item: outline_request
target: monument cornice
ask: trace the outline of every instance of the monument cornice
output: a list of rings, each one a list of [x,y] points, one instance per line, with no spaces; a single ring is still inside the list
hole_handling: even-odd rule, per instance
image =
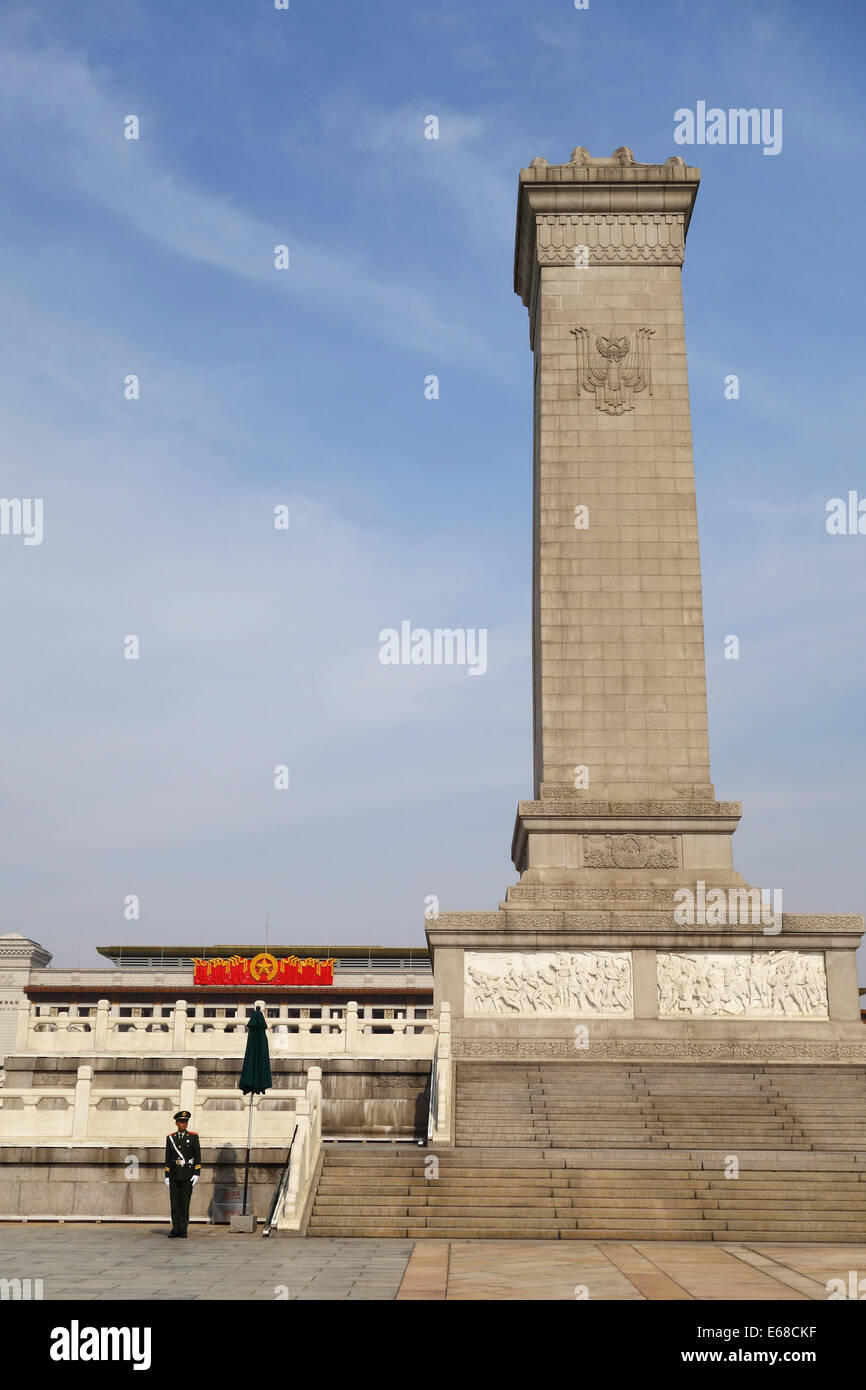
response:
[[[518,814],[524,816],[560,814],[578,817],[626,818],[643,817],[671,818],[676,817],[731,817],[739,819],[742,813],[742,803],[685,797],[677,799],[610,800],[583,798],[566,788],[548,788],[549,795],[537,799],[518,802]]]
[[[676,920],[673,909],[619,911],[607,909],[573,910],[510,906],[491,912],[445,912],[425,925],[431,949],[452,947],[508,950],[530,948],[547,950],[560,947],[625,945],[628,941],[642,949],[675,950],[682,949],[769,950],[787,949],[830,950],[855,950],[864,932],[864,917],[856,914],[782,914],[782,932],[768,932],[761,924],[686,925]]]
[[[628,264],[643,260],[655,264],[680,265],[691,214],[700,181],[700,170],[686,165],[682,158],[674,155],[665,164],[639,164],[625,146],[607,158],[594,158],[579,146],[567,164],[552,165],[540,157],[520,171],[513,283],[524,304],[530,307],[538,264],[562,264],[562,251],[553,232],[541,254],[546,232],[539,227],[546,219],[579,219],[575,229],[581,232],[580,243],[588,247],[589,263]],[[665,227],[661,235],[641,236],[640,224],[651,224],[659,218],[676,222],[677,227]],[[613,237],[599,236],[598,219],[612,224]],[[615,224],[632,223],[625,236],[616,234]]]

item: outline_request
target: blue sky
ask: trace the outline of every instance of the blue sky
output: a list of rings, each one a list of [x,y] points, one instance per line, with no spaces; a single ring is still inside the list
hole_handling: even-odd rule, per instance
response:
[[[745,803],[735,862],[750,882],[782,889],[786,911],[864,910],[864,536],[828,537],[825,501],[866,487],[862,440],[863,6],[594,0],[584,12],[566,0],[527,3],[294,0],[286,13],[267,0],[79,0],[72,5],[7,3],[0,26],[3,495],[45,499],[43,545],[2,538],[4,926],[43,941],[60,964],[89,963],[100,943],[260,941],[269,912],[271,942],[423,942],[424,897],[436,893],[443,908],[494,908],[515,876],[508,857],[516,801],[531,795],[530,620],[530,358],[525,310],[511,290],[516,173],[536,155],[563,162],[577,143],[604,155],[625,142],[643,162],[683,153],[704,172],[684,272],[706,623],[712,765],[718,796]],[[458,669],[381,667],[377,633],[406,619],[419,626],[488,629],[489,670],[482,680]],[[697,104],[782,108],[783,149],[675,146],[674,111]],[[291,507],[291,531],[274,531],[273,506]],[[289,765],[290,791],[273,790],[274,765]],[[273,270],[275,244],[290,246],[291,269]],[[141,640],[140,661],[123,660],[124,635]],[[741,638],[740,661],[722,657],[726,634]],[[126,374],[140,376],[140,400],[123,399]],[[740,400],[724,399],[725,374],[740,376]],[[140,117],[141,139],[123,140],[127,114]],[[439,116],[440,140],[424,140],[425,115]],[[123,919],[126,895],[140,897],[140,920]],[[427,374],[440,377],[440,399],[424,400]]]

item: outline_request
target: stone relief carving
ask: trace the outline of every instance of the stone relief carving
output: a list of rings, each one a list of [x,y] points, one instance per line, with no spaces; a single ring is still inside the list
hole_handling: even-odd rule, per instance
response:
[[[859,933],[863,931],[864,919],[860,914],[783,914],[783,928],[795,932]]]
[[[649,835],[593,835],[582,838],[584,865],[589,868],[675,868],[679,866],[678,837],[670,835],[659,836]]]
[[[595,1039],[590,1035],[588,1051],[576,1054],[573,1038],[479,1039],[455,1038],[453,1052],[456,1059],[511,1057],[530,1059],[548,1057],[572,1058],[587,1057],[602,1060],[646,1061],[659,1060],[683,1060],[687,1061],[718,1060],[768,1062],[778,1061],[857,1062],[866,1063],[866,1042],[786,1042],[670,1040],[646,1043]]]
[[[429,1077],[423,1076],[406,1075],[393,1077],[374,1075],[371,1080],[372,1091],[387,1090],[397,1090],[421,1092],[429,1085]]]
[[[466,1015],[508,1016],[547,1015],[553,1017],[629,1018],[633,1016],[631,958],[628,952],[596,951],[574,952],[465,952],[464,1007]]]
[[[634,166],[641,168],[657,168],[671,166],[676,169],[687,167],[683,158],[677,155],[669,157],[663,166],[638,162],[630,147],[624,145],[616,148],[611,156],[592,156],[586,147],[578,146],[573,149],[569,161],[570,165],[603,167]],[[537,156],[530,161],[529,168],[549,168],[551,163],[543,157]],[[553,167],[565,167],[560,164]]]
[[[636,163],[632,150],[626,146],[617,147],[610,157],[593,157],[586,147],[579,146],[574,148],[569,159],[570,164],[586,165],[632,165]]]
[[[537,257],[540,265],[620,264],[647,263],[663,265],[682,265],[684,257],[683,215],[654,213],[650,214],[542,214],[537,216]]]
[[[561,814],[576,816],[636,816],[651,815],[701,817],[739,817],[742,812],[741,803],[709,801],[705,802],[694,799],[672,801],[650,800],[625,802],[581,800],[577,795],[567,800],[567,788],[547,788],[543,800],[519,802],[518,813],[523,818]]]
[[[658,953],[657,960],[659,1018],[723,1018],[828,1018],[827,985],[823,952],[778,951],[747,954],[698,952],[694,953]]]
[[[441,912],[438,918],[430,919],[433,928],[457,928],[464,931],[476,930],[483,931],[492,931],[501,929],[503,922],[503,913],[497,910],[472,912],[468,911]]]
[[[619,884],[596,887],[588,887],[580,883],[570,887],[540,884],[532,885],[511,885],[507,891],[509,900],[516,898],[520,900],[530,901],[547,899],[566,902],[585,900],[589,902],[616,900],[627,902],[656,902],[668,905],[672,900],[672,888],[657,889],[650,886],[624,887]]]
[[[646,327],[638,328],[633,336],[595,335],[595,351],[605,365],[592,360],[589,329],[579,327],[570,331],[575,336],[577,359],[577,396],[580,397],[581,389],[595,394],[597,410],[613,415],[619,415],[634,408],[633,395],[645,390],[652,396],[650,340],[655,331]]]

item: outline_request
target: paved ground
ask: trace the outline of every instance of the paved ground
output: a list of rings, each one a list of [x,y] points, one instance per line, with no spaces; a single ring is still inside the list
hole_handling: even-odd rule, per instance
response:
[[[192,1226],[188,1241],[167,1241],[165,1227],[155,1225],[5,1224],[0,1224],[0,1279],[42,1279],[44,1300],[256,1299],[343,1300],[573,1300],[580,1297],[602,1300],[827,1300],[829,1279],[866,1279],[866,1245],[848,1245],[651,1242],[442,1241],[310,1239],[232,1235],[226,1227]]]
[[[191,1225],[188,1240],[167,1240],[167,1228],[155,1225],[5,1224],[0,1224],[0,1278],[43,1279],[43,1299],[106,1300],[276,1299],[323,1300],[344,1299],[393,1300],[397,1295],[412,1248],[411,1241],[345,1240],[296,1240],[229,1233],[227,1226]]]
[[[452,1300],[571,1300],[585,1298],[600,1300],[828,1300],[827,1280],[841,1279],[850,1287],[850,1271],[858,1271],[866,1290],[866,1245],[717,1244],[706,1242],[438,1242],[418,1241],[414,1249],[398,1294],[399,1299]]]

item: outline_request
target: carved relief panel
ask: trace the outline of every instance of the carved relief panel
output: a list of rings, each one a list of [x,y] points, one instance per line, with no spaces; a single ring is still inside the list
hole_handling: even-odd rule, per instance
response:
[[[573,214],[542,214],[537,217],[537,260],[540,265],[573,266],[646,263],[661,265],[682,265],[684,257],[684,220],[682,214]]]
[[[577,358],[577,395],[584,391],[595,395],[597,411],[617,415],[634,409],[634,395],[646,389],[652,396],[650,340],[655,330],[645,327],[637,328],[634,334],[610,335],[591,334],[587,328],[580,327],[570,330],[575,338]]]
[[[587,1018],[633,1018],[631,956],[629,952],[583,950],[571,952],[466,952],[464,958],[464,1011],[467,1016],[519,1017],[540,1016]]]
[[[824,952],[775,951],[736,954],[724,952],[657,953],[659,1018],[810,1018],[820,1020],[829,1018]]]
[[[680,837],[669,835],[585,835],[583,839],[583,863],[586,868],[616,869],[629,868],[679,868],[679,851]]]

